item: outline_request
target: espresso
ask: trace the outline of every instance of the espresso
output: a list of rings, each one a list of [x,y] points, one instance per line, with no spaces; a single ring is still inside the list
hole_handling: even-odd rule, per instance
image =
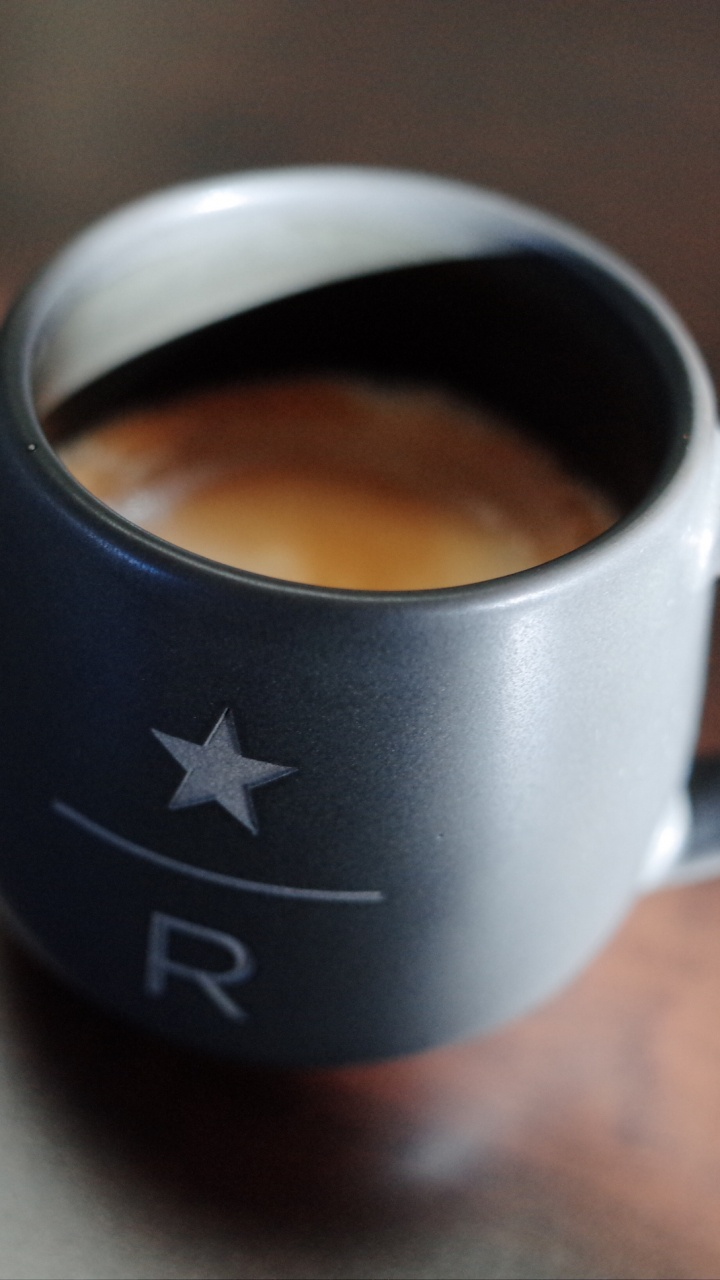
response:
[[[317,378],[200,390],[160,404],[126,411],[59,447],[60,456],[73,475],[103,502],[138,525],[172,543],[216,561],[272,577],[323,586],[382,591],[414,590],[454,586],[504,576],[556,558],[601,535],[619,516],[609,499],[569,473],[551,452],[510,425],[443,392],[351,380]]]

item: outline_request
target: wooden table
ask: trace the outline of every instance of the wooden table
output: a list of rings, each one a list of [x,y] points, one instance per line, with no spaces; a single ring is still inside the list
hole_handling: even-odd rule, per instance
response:
[[[156,1045],[82,1006],[10,948],[3,952],[0,1019],[0,1277],[720,1277],[720,883],[659,894],[641,903],[594,966],[549,1006],[492,1038],[384,1066],[295,1076],[221,1066]],[[694,329],[716,374],[720,371],[720,4],[715,0],[443,0],[337,0],[179,0],[0,3],[0,155],[0,254],[12,281],[78,224],[110,203],[147,187],[214,169],[315,160],[401,164],[458,174],[547,206],[614,244],[664,287]],[[716,649],[702,745],[720,750],[720,642]]]

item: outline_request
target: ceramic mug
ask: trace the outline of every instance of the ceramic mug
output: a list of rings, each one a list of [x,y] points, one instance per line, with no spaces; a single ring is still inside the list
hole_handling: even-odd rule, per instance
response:
[[[720,521],[720,454],[711,384],[693,343],[664,301],[626,265],[575,230],[506,199],[452,181],[387,171],[315,168],[229,176],[177,188],[135,203],[82,234],[36,281],[9,317],[2,344],[0,545],[2,549],[0,886],[9,920],[68,981],[108,1008],[185,1044],[250,1060],[297,1064],[340,1063],[402,1054],[490,1029],[546,1000],[589,963],[645,888],[682,873],[692,847],[687,783],[701,710]],[[165,543],[109,510],[68,475],[43,424],[59,405],[73,401],[80,411],[217,376],[231,351],[244,378],[322,370],[431,381],[482,401],[526,425],[617,500],[623,517],[607,534],[556,561],[504,578],[458,588],[387,594],[302,586],[225,567]]]

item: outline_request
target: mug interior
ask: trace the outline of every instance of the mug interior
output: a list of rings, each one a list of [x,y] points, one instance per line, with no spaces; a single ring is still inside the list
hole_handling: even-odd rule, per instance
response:
[[[227,188],[201,184],[131,206],[82,236],[39,284],[40,310],[32,377],[37,411],[53,444],[112,414],[210,384],[336,374],[442,387],[505,417],[551,447],[573,473],[607,493],[625,516],[647,502],[678,466],[689,439],[694,404],[689,372],[661,304],[648,301],[621,268],[571,231],[501,198],[439,180],[359,171],[293,171],[228,180]]]
[[[683,368],[670,341],[634,298],[591,265],[573,258],[528,250],[482,259],[436,263],[381,272],[312,289],[200,328],[131,360],[76,391],[47,417],[47,431],[53,443],[100,421],[109,414],[208,385],[311,375],[349,375],[442,387],[500,413],[552,447],[574,473],[611,495],[625,515],[645,500],[677,463],[690,423],[690,400]]]

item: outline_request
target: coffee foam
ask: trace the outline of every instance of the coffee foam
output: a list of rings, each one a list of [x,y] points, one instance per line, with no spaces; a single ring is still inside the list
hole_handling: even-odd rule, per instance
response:
[[[163,539],[217,561],[277,578],[326,586],[387,591],[447,587],[504,576],[556,558],[602,534],[619,516],[607,498],[568,473],[550,451],[503,421],[442,391],[329,377],[206,389],[155,405],[128,411],[63,445],[58,451],[66,466],[87,489],[116,511]]]

